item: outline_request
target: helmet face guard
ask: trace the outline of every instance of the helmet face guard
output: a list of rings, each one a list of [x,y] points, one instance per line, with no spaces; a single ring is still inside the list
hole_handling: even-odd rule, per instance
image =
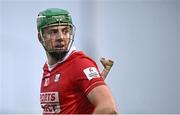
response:
[[[68,11],[56,8],[52,8],[48,9],[39,13],[38,15],[37,22],[37,26],[38,32],[39,32],[42,39],[42,44],[44,48],[47,52],[57,52],[61,51],[59,49],[54,47],[53,42],[53,40],[56,40],[54,39],[48,40],[47,40],[45,36],[44,29],[49,27],[56,26],[69,26],[70,30],[70,34],[68,39],[69,39],[68,47],[67,47],[66,51],[67,53],[70,49],[74,40],[75,31],[75,27],[72,23],[72,20],[70,15]],[[48,44],[50,45],[47,45]]]
[[[39,31],[41,32],[39,32],[42,39],[42,42],[41,42],[44,48],[47,52],[63,52],[65,51],[60,49],[62,48],[60,48],[56,47],[55,41],[58,39],[61,39],[61,35],[60,32],[58,32],[54,35],[48,34],[47,36],[46,31],[45,33],[43,29],[41,30]],[[64,38],[69,40],[67,40],[68,42],[68,47],[67,45],[65,53],[66,51],[67,53],[70,49],[73,43],[74,39],[75,32],[75,28],[74,25],[60,24],[55,24],[57,25],[52,25],[44,28],[46,28],[46,29],[50,28],[54,26],[54,27],[58,26],[56,27],[61,26],[67,26],[68,28],[68,33],[67,38]]]

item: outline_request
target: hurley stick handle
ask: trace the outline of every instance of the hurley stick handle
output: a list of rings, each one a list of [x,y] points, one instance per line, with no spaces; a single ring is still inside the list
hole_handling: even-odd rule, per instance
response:
[[[114,61],[110,59],[106,58],[101,58],[100,61],[102,64],[104,68],[103,69],[101,73],[101,75],[103,78],[104,80],[106,78],[110,70],[113,65]]]

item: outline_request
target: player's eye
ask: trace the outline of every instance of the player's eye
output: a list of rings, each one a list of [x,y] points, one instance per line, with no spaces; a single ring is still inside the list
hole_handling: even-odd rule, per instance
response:
[[[71,33],[71,29],[69,28],[64,28],[63,30],[62,28],[62,32],[65,36],[66,35]]]
[[[47,33],[49,35],[54,35],[58,33],[58,30],[56,29],[50,29],[52,30],[48,30]]]

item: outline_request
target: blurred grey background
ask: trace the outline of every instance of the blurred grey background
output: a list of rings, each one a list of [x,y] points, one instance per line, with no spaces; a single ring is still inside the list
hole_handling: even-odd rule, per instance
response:
[[[40,85],[42,73],[42,67],[46,60],[44,49],[41,46],[37,39],[36,20],[38,12],[47,8],[56,7],[65,9],[71,12],[73,20],[77,30],[74,44],[79,50],[83,50],[99,64],[100,69],[103,69],[98,59],[103,56],[113,59],[115,63],[106,81],[116,100],[119,113],[129,114],[132,113],[158,113],[166,114],[171,113],[180,113],[180,0],[25,0],[0,0],[0,113],[41,113],[42,111],[40,107],[39,96]]]

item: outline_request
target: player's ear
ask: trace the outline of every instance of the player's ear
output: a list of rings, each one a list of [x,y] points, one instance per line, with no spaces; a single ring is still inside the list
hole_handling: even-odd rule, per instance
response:
[[[42,42],[42,37],[39,31],[38,34],[38,39],[41,44]]]

